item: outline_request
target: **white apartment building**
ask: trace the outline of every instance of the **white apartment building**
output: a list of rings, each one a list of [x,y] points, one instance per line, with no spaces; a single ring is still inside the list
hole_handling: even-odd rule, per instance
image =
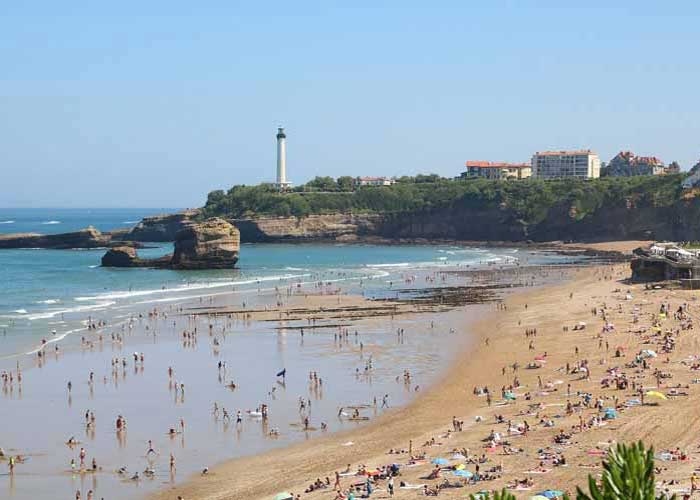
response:
[[[600,177],[600,160],[597,154],[589,150],[580,150],[576,151],[556,151],[536,152],[532,158],[532,176],[536,178],[548,179],[567,178],[578,178],[587,179]]]

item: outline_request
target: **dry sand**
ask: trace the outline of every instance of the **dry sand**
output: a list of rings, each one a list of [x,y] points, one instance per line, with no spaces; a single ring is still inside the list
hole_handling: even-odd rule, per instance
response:
[[[628,275],[628,265],[578,269],[574,278],[566,283],[511,295],[507,300],[507,310],[490,313],[475,325],[459,324],[460,310],[445,314],[446,320],[480,338],[480,342],[451,367],[447,375],[408,406],[387,413],[366,426],[353,431],[331,435],[257,456],[234,460],[218,466],[207,475],[154,495],[158,499],[174,499],[181,495],[186,499],[269,499],[281,491],[290,491],[308,499],[336,498],[332,488],[304,494],[304,489],[317,478],[332,478],[349,463],[354,471],[362,463],[369,469],[395,462],[406,465],[408,454],[387,455],[389,448],[407,448],[412,439],[414,454],[425,451],[428,458],[450,457],[453,449],[468,448],[473,455],[487,454],[489,461],[481,466],[482,471],[502,463],[503,478],[440,492],[440,497],[454,498],[484,489],[499,489],[512,479],[530,477],[535,481],[532,491],[517,494],[524,499],[548,487],[573,491],[572,484],[584,484],[588,474],[599,472],[581,465],[597,466],[601,459],[586,452],[611,440],[624,442],[642,439],[659,449],[681,447],[690,453],[690,462],[658,462],[664,469],[656,478],[660,480],[678,479],[686,488],[698,457],[697,432],[700,428],[698,392],[691,382],[698,375],[679,361],[700,353],[700,346],[693,330],[681,332],[668,364],[664,354],[650,361],[652,367],[642,372],[635,368],[623,369],[630,378],[637,376],[647,389],[656,385],[652,372],[655,366],[673,375],[666,384],[689,384],[689,397],[670,398],[656,406],[634,407],[621,411],[618,418],[601,427],[574,434],[568,447],[561,448],[569,465],[565,467],[544,466],[552,472],[537,475],[526,473],[539,465],[537,449],[553,445],[553,435],[579,424],[579,415],[586,421],[598,412],[590,408],[566,417],[563,405],[580,401],[580,397],[564,395],[570,382],[572,392],[584,391],[603,398],[605,407],[637,397],[633,390],[601,389],[600,382],[608,368],[631,362],[640,348],[659,349],[653,337],[650,344],[640,345],[645,335],[629,331],[650,325],[662,302],[670,302],[671,310],[688,301],[693,317],[699,308],[690,292],[660,290],[646,291],[642,285],[631,286],[622,282]],[[496,413],[519,423],[526,419],[532,428],[526,437],[507,437],[513,446],[524,448],[524,454],[504,455],[501,449],[486,452],[483,441],[492,428],[506,435],[506,425],[493,423]],[[512,384],[515,375],[520,379],[517,401],[506,406],[487,406],[484,398],[473,395],[474,386],[488,386],[498,402],[502,386]],[[396,498],[419,497],[418,491],[398,489],[399,481],[433,485],[441,482],[420,480],[434,468],[429,463],[414,468],[403,467],[396,481]],[[515,416],[531,403],[551,404],[538,414],[551,416],[556,423],[552,429],[541,426],[537,415]],[[587,358],[593,371],[591,381],[581,380],[580,374],[565,374],[564,365]],[[538,393],[538,375],[544,382],[562,380],[553,393],[524,401],[523,392]],[[501,370],[516,361],[522,367],[546,351],[548,360],[541,370]],[[613,333],[604,333],[599,347],[603,318],[592,314],[592,308],[607,306],[607,318],[616,325]],[[442,438],[451,427],[453,415],[465,422],[464,430]],[[660,325],[663,330],[679,328],[680,322],[669,318]],[[563,326],[572,327],[581,321],[588,323],[585,330],[563,332]],[[619,345],[627,347],[625,358],[613,358],[613,349]],[[364,478],[356,476],[342,479],[343,488]],[[444,444],[422,448],[422,444],[432,437]],[[537,337],[525,338],[525,328],[537,328]],[[632,308],[641,308],[638,323],[633,324]],[[379,491],[371,498],[388,498],[386,492]],[[474,416],[481,415],[485,421],[476,424]],[[534,350],[528,350],[529,340],[534,340]],[[444,476],[453,481],[457,478],[446,472]],[[625,296],[629,289],[632,299]]]

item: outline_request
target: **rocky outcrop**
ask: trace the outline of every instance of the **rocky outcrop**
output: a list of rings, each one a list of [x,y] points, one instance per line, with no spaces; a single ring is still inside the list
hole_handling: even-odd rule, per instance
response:
[[[80,249],[101,248],[110,246],[115,244],[111,234],[107,233],[102,233],[94,227],[90,226],[87,228],[73,232],[47,235],[35,233],[23,233],[0,235],[0,249],[36,248],[55,249]]]
[[[157,259],[140,259],[135,250],[128,247],[117,247],[108,251],[102,258],[102,267],[140,267],[163,268],[182,270],[215,269],[232,269],[238,261],[240,246],[240,233],[233,225],[220,218],[213,218],[200,223],[189,222],[175,234],[174,253]]]
[[[385,216],[377,214],[328,214],[326,215],[311,215],[303,218],[291,217],[263,217],[247,219],[234,219],[230,221],[240,230],[242,242],[293,242],[316,241],[352,241],[362,237],[376,235],[380,224],[385,220]]]
[[[174,253],[170,265],[174,269],[226,269],[234,267],[238,260],[240,245],[240,233],[233,225],[220,218],[211,218],[202,223],[188,223],[176,233]]]
[[[121,238],[125,240],[145,242],[170,242],[175,241],[176,234],[180,230],[187,224],[193,221],[196,217],[200,215],[200,210],[194,209],[178,212],[173,214],[169,214],[146,217],[124,235]]]

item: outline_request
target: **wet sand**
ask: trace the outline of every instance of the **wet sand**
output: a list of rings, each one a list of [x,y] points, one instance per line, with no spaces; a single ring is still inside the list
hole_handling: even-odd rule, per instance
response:
[[[677,491],[690,486],[689,478],[699,459],[697,435],[700,425],[697,409],[700,397],[694,382],[699,375],[687,365],[700,355],[700,344],[694,330],[683,330],[689,320],[659,319],[660,304],[669,302],[672,312],[686,302],[691,319],[700,312],[695,293],[678,290],[645,290],[643,285],[627,285],[628,264],[579,269],[571,281],[509,296],[506,311],[491,311],[474,326],[460,322],[460,309],[444,315],[441,321],[478,335],[479,341],[462,353],[443,378],[406,407],[390,411],[364,427],[251,457],[225,462],[206,476],[194,476],[188,484],[158,493],[154,499],[176,499],[178,494],[187,499],[268,499],[280,491],[289,491],[308,499],[336,498],[332,489],[334,472],[366,466],[369,471],[395,462],[402,465],[396,484],[396,498],[416,497],[416,489],[399,489],[399,480],[415,485],[435,486],[447,478],[454,483],[458,478],[445,470],[439,480],[423,480],[434,468],[430,460],[442,456],[452,466],[466,461],[451,459],[454,450],[462,450],[473,456],[485,455],[488,460],[480,465],[482,473],[492,467],[501,468],[494,479],[463,487],[440,490],[440,497],[455,498],[484,489],[499,489],[517,479],[529,479],[534,483],[528,491],[513,491],[523,499],[549,487],[573,492],[573,484],[585,484],[588,474],[599,473],[601,457],[611,442],[642,439],[660,451],[680,447],[690,458],[681,462],[666,454],[658,461],[660,486],[662,481],[678,481],[666,487]],[[587,392],[605,408],[618,406],[616,419],[601,421],[605,425],[589,426],[592,418],[603,415],[593,407],[579,406]],[[639,398],[639,387],[644,392],[658,388],[653,372],[657,368],[670,377],[659,379],[666,401],[647,398],[646,405],[625,406],[625,402]],[[637,385],[623,389],[601,387],[601,382],[615,366]],[[483,441],[495,429],[514,448],[523,448],[521,453],[506,454],[502,445],[487,449]],[[509,434],[506,423],[494,423],[497,413],[515,425],[528,421],[530,429],[526,436]],[[391,448],[407,450],[411,441],[414,456],[425,452],[427,463],[410,467],[408,453],[386,454]],[[647,359],[648,368],[628,365],[643,348],[659,351],[659,357]],[[517,376],[516,401],[501,405],[501,386],[510,386]],[[667,329],[676,340],[674,351],[661,355],[659,343]],[[566,373],[566,363],[572,367],[586,359],[592,372],[589,381],[581,373]],[[566,458],[567,466],[556,466],[537,451],[546,448]],[[331,487],[307,494],[303,491],[319,477],[322,481],[329,476]],[[473,387],[489,386],[495,404],[488,406],[485,397],[473,394]],[[343,491],[353,483],[364,483],[365,475],[354,475],[340,480]],[[546,352],[546,362],[538,369],[528,370],[523,367]],[[372,498],[387,498],[385,481],[379,481]],[[462,432],[451,432],[453,415],[465,423]],[[603,333],[602,310],[615,329]],[[572,436],[560,444],[553,441],[561,431]],[[680,383],[683,395],[673,396],[670,387]],[[524,330],[537,328],[537,336],[525,337]],[[616,359],[614,351],[619,345],[625,356]],[[586,322],[585,330],[572,330],[580,322]],[[434,437],[439,445],[421,446]],[[565,409],[568,402],[576,406],[569,415]],[[651,325],[659,320],[660,335]],[[515,373],[510,365],[516,361],[520,367]],[[467,469],[474,472],[476,466],[467,463]],[[530,404],[542,404],[530,412]],[[553,427],[542,425],[551,419]],[[523,394],[532,393],[528,401]]]
[[[91,489],[97,498],[122,499],[143,497],[155,489],[182,481],[194,472],[236,455],[251,455],[322,435],[321,422],[329,424],[327,433],[357,428],[367,422],[336,418],[339,405],[367,405],[361,415],[371,420],[385,411],[381,407],[382,395],[389,394],[389,406],[402,405],[416,396],[415,386],[426,386],[472,337],[452,334],[441,316],[447,305],[401,301],[370,301],[361,297],[336,294],[343,291],[336,285],[329,287],[305,287],[296,295],[219,294],[182,304],[159,306],[159,314],[134,319],[132,329],[108,325],[85,333],[83,345],[62,345],[58,355],[51,344],[40,362],[36,356],[22,359],[22,383],[18,383],[15,360],[6,361],[2,371],[12,373],[14,382],[3,382],[0,400],[4,430],[0,435],[0,444],[8,455],[30,457],[26,463],[18,463],[12,476],[0,476],[0,489],[9,499],[71,497],[80,489],[84,498]],[[249,417],[244,411],[265,402],[270,406],[270,421]],[[231,421],[211,415],[214,401],[229,410]],[[299,413],[296,403],[300,396],[312,401],[314,411]],[[81,447],[86,449],[86,463],[72,472],[70,460],[78,460]],[[128,422],[126,432],[115,432],[115,419],[122,414]],[[308,381],[308,371],[315,370],[324,381],[323,388]],[[274,374],[283,366],[289,370],[285,386]],[[303,414],[310,414],[311,429],[305,433],[301,424]],[[396,381],[406,368],[412,372],[412,382]],[[96,424],[86,428],[85,412],[96,415]],[[192,332],[197,325],[197,338],[182,338],[182,331]],[[176,469],[170,472],[168,463],[171,452],[176,458]],[[445,283],[464,283],[461,277],[445,277]],[[132,359],[133,352],[145,353],[144,363]],[[80,442],[72,448],[64,443],[72,435]],[[97,460],[98,471],[88,471],[93,456]],[[236,425],[235,412],[243,411],[242,425]],[[147,454],[149,439],[153,441],[156,454]],[[365,374],[363,368],[371,357],[373,369]],[[231,379],[239,385],[234,391],[225,386]],[[477,314],[483,306],[474,305],[467,314]],[[128,480],[136,471],[142,475],[139,481]],[[227,362],[226,370],[217,370],[218,361]],[[185,419],[186,431],[181,433],[179,418]],[[396,329],[405,329],[406,335],[397,339]],[[147,467],[155,472],[147,478],[142,473]],[[269,436],[270,428],[279,428],[279,435]],[[173,378],[168,377],[168,366],[175,368]],[[166,434],[170,427],[178,431],[173,437]],[[121,475],[115,471],[124,466],[129,470]],[[0,458],[3,474],[8,462]],[[185,383],[185,393],[174,388]],[[343,339],[338,334],[342,329],[348,333]],[[122,337],[113,341],[112,332]]]

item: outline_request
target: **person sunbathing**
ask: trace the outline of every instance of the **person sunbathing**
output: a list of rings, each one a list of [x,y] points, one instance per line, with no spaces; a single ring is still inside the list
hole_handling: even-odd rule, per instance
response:
[[[432,472],[428,475],[426,479],[428,480],[432,480],[436,479],[440,477],[440,466],[438,465],[436,465]]]

